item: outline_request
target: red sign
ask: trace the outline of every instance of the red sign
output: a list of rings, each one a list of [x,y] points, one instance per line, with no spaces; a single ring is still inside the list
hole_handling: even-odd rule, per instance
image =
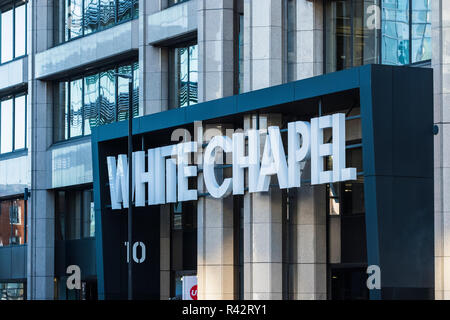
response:
[[[197,300],[197,285],[194,285],[190,290],[190,295],[193,300]]]

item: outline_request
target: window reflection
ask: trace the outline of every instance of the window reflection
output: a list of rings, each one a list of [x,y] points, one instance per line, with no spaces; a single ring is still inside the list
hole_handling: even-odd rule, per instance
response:
[[[11,200],[6,200],[0,201],[0,247],[4,246],[25,244],[27,242],[26,235],[26,225],[25,200],[21,199],[13,199]]]
[[[91,128],[97,126],[99,123],[98,105],[99,103],[99,74],[94,74],[84,78],[84,87],[85,85],[84,94],[84,127],[85,131],[84,134],[90,134]]]
[[[7,283],[0,283],[0,300],[24,300],[25,296],[24,289],[24,283],[20,282],[11,282]]]
[[[65,17],[67,34],[66,32],[66,40],[72,39],[82,35],[82,26],[83,16],[82,11],[83,7],[82,0],[66,0],[66,15]]]
[[[74,137],[82,135],[82,127],[83,123],[82,118],[82,79],[78,79],[70,82],[70,102],[69,119],[70,119],[69,123],[70,137]]]
[[[431,59],[431,0],[382,0],[382,62],[386,64],[401,65],[423,61]]]
[[[94,32],[98,29],[99,17],[99,1],[97,0],[84,0],[84,30],[85,34],[90,34],[88,33]]]
[[[134,116],[142,115],[143,111],[139,107],[139,64],[137,63],[120,66],[116,68],[84,76],[83,78],[70,81],[57,83],[53,86],[54,90],[53,94],[54,98],[54,141],[58,141],[78,136],[91,134],[91,128],[99,125],[111,123],[115,121],[120,121],[128,118],[128,80],[118,76],[117,74],[126,74],[133,75],[133,104]]]
[[[54,40],[56,45],[77,37],[87,35],[100,30],[113,26],[119,22],[127,21],[131,19],[138,18],[138,14],[139,0],[54,0],[53,11],[55,21],[58,21],[54,25]],[[63,39],[61,34],[65,34]]]
[[[116,104],[115,97],[115,79],[114,70],[110,70],[105,72],[100,73],[100,125],[110,123],[115,121],[116,114],[114,113],[116,112],[115,108]]]
[[[171,90],[170,99],[170,108],[184,107],[198,103],[198,49],[197,45],[192,45],[190,46],[174,48],[171,52],[171,69],[170,92]]]
[[[116,5],[115,0],[100,0],[100,26],[104,28],[112,25],[115,23],[116,9]]]

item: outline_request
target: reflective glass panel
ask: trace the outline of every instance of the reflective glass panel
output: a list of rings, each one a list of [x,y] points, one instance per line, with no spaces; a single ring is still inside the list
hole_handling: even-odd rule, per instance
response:
[[[117,77],[118,85],[118,122],[123,120],[128,119],[129,99],[129,80],[123,77]],[[118,68],[118,73],[121,74],[131,75],[131,66],[122,66]]]
[[[11,99],[1,101],[1,106],[0,115],[1,119],[0,128],[0,132],[1,142],[0,140],[1,153],[12,152],[13,148],[13,100]]]
[[[18,245],[26,243],[25,234],[25,220],[24,199],[14,199],[12,200],[5,200],[0,202],[0,247],[5,246],[14,245]]]
[[[26,9],[25,11],[26,6],[24,5],[15,8],[15,57],[17,57],[22,56],[26,54],[25,50],[26,34]]]
[[[131,18],[132,12],[133,1],[131,0],[118,0],[118,21],[121,21],[126,20]]]
[[[3,63],[9,61],[13,59],[13,10],[9,10],[2,13],[1,16],[1,62]]]
[[[428,60],[432,59],[431,52],[431,0],[413,0],[412,3],[412,29],[411,27],[412,35],[412,63]]]
[[[198,47],[199,46],[196,45],[189,47],[189,78],[188,82],[189,88],[189,105],[197,104],[198,100]]]
[[[178,107],[184,107],[188,105],[189,101],[188,96],[189,74],[189,53],[188,48],[178,48],[179,64],[179,75],[178,102]]]
[[[83,7],[82,0],[66,0],[66,23],[67,35],[66,39],[70,39],[75,38],[82,35],[82,28],[83,16],[82,11]]]
[[[24,283],[14,282],[10,282],[12,283],[0,283],[0,300],[24,300]]]
[[[98,109],[99,101],[99,74],[94,74],[84,78],[84,113],[84,134],[87,135],[91,133],[91,128],[97,126],[99,123],[99,107]]]
[[[143,114],[139,108],[139,63],[135,63],[132,65],[133,79],[133,116],[135,117],[139,116]]]
[[[102,27],[106,27],[111,25],[115,23],[116,9],[116,5],[115,0],[100,0],[100,26]]]
[[[115,97],[115,70],[111,70],[100,73],[100,125],[113,122],[115,121],[116,114],[115,105],[116,104]]]
[[[74,137],[82,135],[82,125],[83,121],[82,116],[82,83],[83,83],[82,79],[78,79],[70,82],[70,111],[69,115],[70,119],[70,137]]]
[[[22,95],[15,98],[14,115],[15,126],[14,127],[14,150],[25,148],[26,144],[25,142],[26,120],[26,96]]]
[[[402,65],[410,63],[409,54],[409,7],[409,0],[382,0],[382,60],[382,64]]]
[[[84,0],[84,33],[87,34],[91,33],[97,30],[98,29],[99,13],[99,0]]]

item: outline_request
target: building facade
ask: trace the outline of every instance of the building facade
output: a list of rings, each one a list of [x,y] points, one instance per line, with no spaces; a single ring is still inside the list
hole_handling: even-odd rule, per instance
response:
[[[442,0],[0,0],[0,206],[0,299],[105,299],[126,298],[126,262],[134,259],[134,293],[137,298],[181,299],[184,278],[196,275],[199,299],[387,299],[394,298],[450,299],[450,252],[447,191],[450,153],[446,146],[449,84],[447,38],[450,2]],[[309,160],[301,166],[305,186],[286,190],[271,185],[269,191],[214,199],[203,185],[203,167],[198,165],[197,179],[191,178],[188,184],[198,190],[198,200],[136,207],[136,242],[130,245],[126,242],[126,210],[112,211],[105,157],[127,153],[126,128],[131,98],[135,128],[134,149],[142,151],[170,144],[174,130],[180,128],[193,136],[209,129],[224,136],[227,129],[267,129],[271,126],[286,128],[288,122],[341,113],[346,115],[347,164],[358,169],[357,180],[316,185],[308,183]],[[380,265],[381,290],[369,290],[366,285],[368,265]],[[68,289],[68,266],[77,265],[81,271],[81,289]],[[422,182],[382,185],[377,176],[420,178]],[[397,129],[407,130],[424,144],[404,149],[408,136]],[[387,160],[379,143],[386,138],[393,157]],[[217,169],[216,176],[229,177],[231,169],[225,165]],[[397,140],[382,135],[386,127],[401,138]],[[409,116],[400,117],[393,110],[397,107]],[[404,230],[402,235],[392,232],[392,225]],[[127,255],[128,246],[137,252],[137,257]],[[402,162],[393,155],[404,151]],[[398,240],[394,252],[387,248]],[[403,200],[407,205],[398,204],[393,198]],[[401,277],[398,270],[410,269]],[[391,205],[382,208],[380,200]]]

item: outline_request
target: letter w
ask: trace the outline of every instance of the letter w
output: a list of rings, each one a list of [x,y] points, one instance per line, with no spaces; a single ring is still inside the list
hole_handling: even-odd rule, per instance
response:
[[[117,209],[121,209],[121,202],[124,208],[128,208],[128,191],[129,187],[128,174],[128,165],[127,156],[123,154],[118,155],[117,167],[115,157],[107,157],[107,161],[109,184],[110,189],[111,205],[113,210]],[[132,190],[134,199],[135,187],[135,175],[133,170],[132,183],[133,188]],[[135,157],[135,154],[133,154],[133,161]]]

